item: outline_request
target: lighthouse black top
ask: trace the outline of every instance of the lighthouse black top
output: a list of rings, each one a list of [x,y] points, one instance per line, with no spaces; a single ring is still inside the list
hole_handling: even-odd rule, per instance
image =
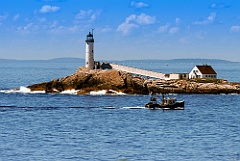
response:
[[[93,35],[92,33],[91,35],[90,31],[86,38],[86,42],[94,42]]]

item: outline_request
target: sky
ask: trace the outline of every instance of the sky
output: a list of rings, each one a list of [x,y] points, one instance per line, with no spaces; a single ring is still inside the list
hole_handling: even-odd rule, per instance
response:
[[[95,60],[104,60],[157,59],[183,59],[188,58],[219,59],[240,62],[240,0],[130,0],[0,0],[0,59],[37,60],[42,60],[55,58],[70,57],[85,58],[85,42],[86,36],[93,28],[94,36]]]

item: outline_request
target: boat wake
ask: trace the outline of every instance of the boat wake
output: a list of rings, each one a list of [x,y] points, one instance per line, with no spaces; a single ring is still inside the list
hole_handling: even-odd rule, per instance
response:
[[[117,107],[110,106],[106,107],[101,107],[104,109],[147,109],[144,107],[137,106],[127,107]]]
[[[144,107],[137,106],[135,107],[121,107],[124,109],[147,109]]]
[[[49,106],[23,106],[7,105],[0,105],[0,113],[1,111],[16,110],[58,110],[67,108],[76,109],[101,109],[108,110],[113,109],[117,110],[126,109],[148,109],[144,107],[135,106],[131,107],[116,107],[110,106],[94,107],[87,107],[81,106],[69,107]]]

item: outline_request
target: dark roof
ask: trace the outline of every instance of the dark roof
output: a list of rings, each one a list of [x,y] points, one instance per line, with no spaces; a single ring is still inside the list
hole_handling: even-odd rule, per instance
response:
[[[202,74],[217,74],[211,66],[207,65],[197,65],[196,67],[199,69]]]
[[[92,36],[94,35],[89,32],[87,36],[90,37],[94,37]]]
[[[87,43],[90,42],[94,42],[93,35],[93,33],[92,35],[89,31],[89,33],[86,37],[86,41]]]

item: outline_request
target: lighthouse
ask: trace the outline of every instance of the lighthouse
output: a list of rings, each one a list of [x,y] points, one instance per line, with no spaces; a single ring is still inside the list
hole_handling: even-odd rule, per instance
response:
[[[92,70],[90,69],[94,69],[94,45],[93,31],[92,29],[92,34],[90,31],[86,37],[86,51],[85,66],[86,68]]]

